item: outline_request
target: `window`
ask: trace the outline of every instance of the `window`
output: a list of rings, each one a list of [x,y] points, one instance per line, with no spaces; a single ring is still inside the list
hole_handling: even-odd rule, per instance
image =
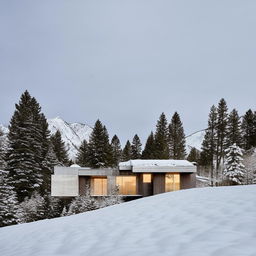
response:
[[[150,174],[143,174],[143,183],[151,183],[152,179],[152,175]]]
[[[176,190],[180,190],[180,174],[166,174],[165,179],[165,192],[176,191]]]
[[[94,195],[107,195],[107,178],[101,178],[95,177],[97,178],[92,178],[91,183],[91,187],[92,189],[91,194]]]
[[[119,188],[119,194],[124,195],[136,195],[136,176],[117,176],[116,179],[116,184]]]

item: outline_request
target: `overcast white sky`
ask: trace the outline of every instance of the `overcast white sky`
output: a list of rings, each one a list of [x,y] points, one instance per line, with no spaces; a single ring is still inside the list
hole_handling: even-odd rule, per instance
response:
[[[160,114],[164,111],[169,120],[175,110],[180,113],[187,134],[205,127],[210,106],[217,103],[221,97],[226,98],[230,109],[236,107],[241,114],[249,108],[256,109],[256,0],[250,0],[91,0],[71,1],[33,0],[29,1],[15,0],[10,1],[0,0],[0,123],[8,124],[21,93],[26,89],[40,101],[43,111],[49,119],[58,115],[69,122],[83,122],[93,125],[98,117],[106,124],[111,136],[115,133],[124,141],[137,133],[144,140],[153,128]]]

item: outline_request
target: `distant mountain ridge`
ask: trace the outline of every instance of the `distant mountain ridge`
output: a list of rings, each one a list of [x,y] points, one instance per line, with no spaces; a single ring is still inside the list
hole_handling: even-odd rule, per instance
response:
[[[91,127],[85,124],[79,123],[69,123],[65,121],[61,118],[57,117],[52,119],[47,119],[49,127],[50,133],[53,134],[58,130],[60,131],[62,138],[66,145],[68,152],[69,156],[71,159],[75,159],[76,155],[81,144],[83,140],[89,141],[89,138],[92,131]]]
[[[52,119],[47,119],[48,124],[51,135],[55,133],[58,129],[60,131],[62,138],[62,139],[65,143],[66,147],[68,151],[68,154],[71,159],[75,159],[77,153],[82,141],[84,140],[89,141],[89,137],[92,131],[92,128],[88,125],[80,123],[69,123],[65,121],[61,118],[57,117]],[[0,128],[6,136],[8,134],[9,130],[8,128],[0,124]]]

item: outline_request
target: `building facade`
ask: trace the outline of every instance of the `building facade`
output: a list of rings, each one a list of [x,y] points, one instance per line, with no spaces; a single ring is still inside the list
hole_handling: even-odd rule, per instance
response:
[[[51,196],[67,198],[74,197],[80,195],[84,195],[87,188],[90,187],[90,192],[92,196],[106,196],[112,194],[117,186],[120,195],[128,197],[143,197],[176,190],[192,188],[196,186],[196,166],[185,160],[132,160],[120,163],[118,168],[114,169],[109,168],[105,169],[91,169],[74,165],[70,167],[55,167],[54,170],[51,181]]]

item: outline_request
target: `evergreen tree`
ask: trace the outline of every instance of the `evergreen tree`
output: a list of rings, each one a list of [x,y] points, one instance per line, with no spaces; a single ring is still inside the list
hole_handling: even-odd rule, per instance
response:
[[[100,208],[100,206],[96,199],[90,195],[90,190],[88,186],[85,188],[86,194],[82,196],[78,196],[72,200],[71,205],[70,203],[69,209],[67,215],[72,215],[89,211],[95,210]]]
[[[230,147],[231,145],[235,144],[239,147],[243,146],[242,145],[242,140],[241,125],[240,118],[236,109],[233,109],[230,114],[228,120],[227,135],[226,148]]]
[[[122,155],[122,151],[120,141],[118,137],[116,136],[118,135],[114,135],[111,141],[111,145],[113,154],[113,166],[118,166],[118,165],[121,160]]]
[[[245,114],[243,117],[242,124],[242,130],[243,148],[246,150],[248,150],[256,146],[256,116],[250,108]]]
[[[76,161],[77,164],[84,167],[89,166],[89,155],[88,144],[86,140],[83,140],[78,152],[77,156]]]
[[[38,193],[36,192],[32,194],[31,198],[25,198],[25,200],[24,201],[20,203],[17,215],[18,215],[19,221],[22,223],[26,223],[45,219],[45,199]]]
[[[226,178],[228,180],[235,184],[243,184],[245,174],[244,165],[242,164],[243,158],[243,154],[241,148],[235,144],[233,144],[225,151],[226,153],[226,159],[225,164],[226,168],[224,171],[224,175]]]
[[[1,129],[0,127],[0,169],[4,169],[6,167],[5,156],[7,148],[6,143],[6,141],[4,133]]]
[[[69,162],[68,155],[65,145],[64,141],[62,140],[60,131],[58,129],[55,134],[51,136],[51,141],[53,148],[53,150],[60,165],[67,166]]]
[[[219,102],[217,110],[217,114],[216,133],[217,138],[216,153],[216,175],[218,178],[218,174],[221,162],[224,158],[224,151],[226,135],[227,131],[228,113],[228,109],[226,101],[222,98]]]
[[[151,133],[147,139],[144,150],[143,149],[142,155],[142,159],[154,159],[155,157],[155,148],[154,135],[152,131]]]
[[[16,215],[18,207],[18,203],[15,190],[8,184],[7,179],[7,171],[0,170],[0,227],[16,224],[18,221],[17,215]]]
[[[88,150],[89,154],[89,162],[91,167],[96,168],[108,167],[112,165],[113,163],[112,150],[111,146],[109,142],[109,136],[106,127],[102,125],[102,123],[98,120],[97,120],[94,127],[90,137]]]
[[[208,120],[208,125],[202,145],[202,150],[200,158],[201,158],[200,163],[206,166],[210,164],[211,170],[211,185],[213,185],[214,165],[214,159],[216,152],[217,139],[216,138],[217,133],[216,133],[217,113],[216,107],[213,105],[211,108]]]
[[[16,109],[10,123],[8,137],[9,145],[6,157],[9,184],[14,187],[20,202],[27,196],[30,196],[34,190],[39,190],[43,182],[43,179],[41,162],[43,158],[43,152],[45,149],[42,126],[44,116],[40,113],[41,109],[35,98],[31,97],[27,90],[21,96],[19,104],[16,104]]]
[[[169,146],[170,158],[175,159],[185,159],[186,153],[186,148],[185,150],[186,145],[185,136],[183,126],[178,113],[176,112],[175,112],[169,125],[169,137],[168,135],[169,141]]]
[[[132,142],[131,149],[131,153],[132,159],[140,159],[141,157],[141,149],[142,151],[141,147],[142,145],[140,139],[136,133],[135,135]]]
[[[154,154],[156,159],[168,159],[169,157],[168,138],[168,130],[166,117],[164,113],[161,114],[156,126],[155,139],[155,154]]]
[[[192,147],[190,152],[187,158],[187,160],[191,162],[196,162],[197,164],[200,160],[200,151],[198,150],[194,147]]]
[[[43,176],[43,183],[41,187],[41,193],[42,195],[47,194],[49,194],[51,189],[51,176],[54,172],[54,166],[58,166],[62,165],[58,160],[56,155],[53,149],[53,146],[50,140],[49,143],[48,150],[45,157],[42,162]]]
[[[128,140],[122,152],[122,161],[127,161],[132,159],[131,150],[131,145],[129,140]]]

